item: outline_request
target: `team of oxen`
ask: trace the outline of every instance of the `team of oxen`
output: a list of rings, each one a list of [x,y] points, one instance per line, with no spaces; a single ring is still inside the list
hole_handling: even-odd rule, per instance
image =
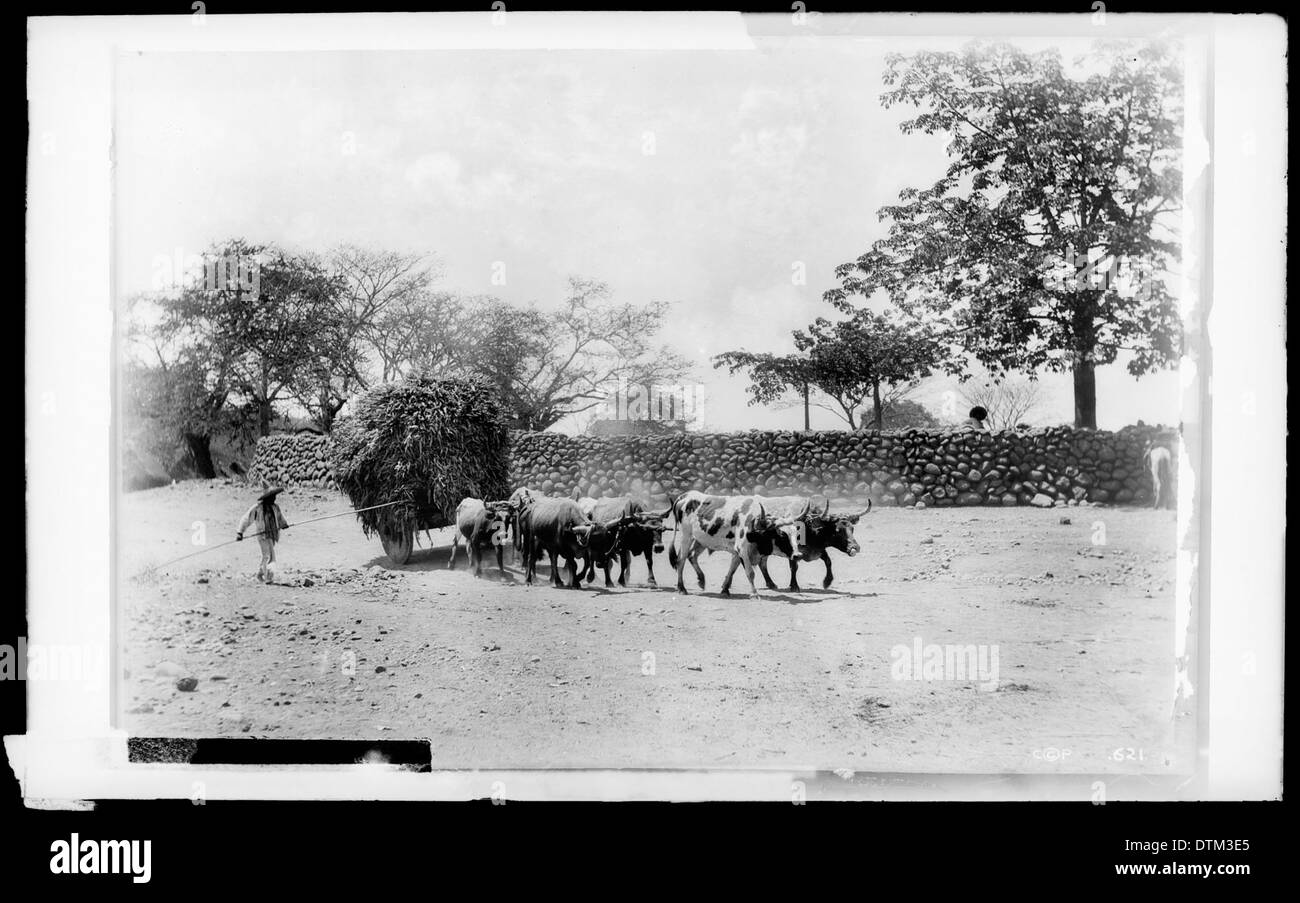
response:
[[[593,580],[597,567],[604,572],[606,586],[612,586],[611,570],[616,560],[619,565],[618,585],[627,586],[630,564],[635,557],[645,557],[649,586],[656,586],[653,555],[665,551],[665,533],[671,520],[673,533],[668,542],[669,563],[677,572],[677,592],[685,594],[684,569],[690,563],[703,590],[706,581],[698,560],[701,552],[730,554],[730,564],[719,592],[728,596],[736,569],[743,567],[753,595],[757,595],[755,568],[760,572],[768,589],[778,589],[768,570],[768,559],[774,555],[789,560],[791,591],[800,591],[797,576],[799,561],[824,561],[823,587],[829,587],[833,578],[829,549],[854,557],[860,549],[853,528],[871,509],[870,501],[862,511],[831,513],[829,499],[819,506],[806,497],[716,496],[693,490],[671,499],[667,511],[651,512],[642,501],[629,497],[576,499],[546,496],[522,487],[505,500],[495,501],[467,498],[458,506],[450,567],[454,567],[459,542],[464,539],[474,576],[481,576],[484,554],[495,549],[498,570],[505,574],[504,551],[512,543],[516,558],[522,553],[526,584],[534,583],[537,563],[545,556],[549,557],[551,582],[561,587],[560,559],[569,567],[571,588]]]
[[[826,564],[822,587],[829,588],[834,576],[829,552],[832,548],[851,557],[860,551],[853,527],[872,509],[870,500],[863,511],[831,513],[829,499],[819,509],[807,497],[718,496],[692,490],[672,499],[664,513],[650,512],[642,501],[629,497],[573,499],[547,496],[522,487],[503,502],[465,498],[456,511],[456,531],[448,567],[454,567],[459,543],[463,538],[475,576],[481,576],[483,554],[494,547],[499,570],[504,574],[504,550],[512,538],[516,560],[522,551],[527,585],[534,582],[537,564],[544,554],[549,557],[551,583],[561,587],[559,559],[569,567],[571,588],[593,580],[597,567],[604,571],[606,587],[614,585],[610,573],[616,559],[620,565],[618,584],[626,587],[631,559],[645,557],[649,585],[656,586],[653,555],[665,551],[664,534],[673,520],[673,537],[668,547],[670,565],[677,571],[677,591],[685,595],[684,572],[687,562],[693,567],[701,590],[706,581],[698,560],[701,552],[730,554],[730,564],[720,592],[728,596],[736,569],[743,567],[753,595],[757,595],[754,570],[758,568],[768,589],[778,589],[768,570],[768,559],[775,555],[789,560],[791,591],[800,591],[797,576],[799,561],[821,560]],[[1171,503],[1173,456],[1168,448],[1148,441],[1142,457],[1153,482],[1153,507]]]

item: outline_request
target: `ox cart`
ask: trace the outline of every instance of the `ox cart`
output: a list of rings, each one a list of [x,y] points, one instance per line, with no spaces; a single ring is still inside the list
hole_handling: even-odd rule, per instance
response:
[[[509,438],[502,409],[491,386],[479,381],[418,375],[376,387],[353,401],[351,413],[335,425],[330,466],[341,489],[349,495],[366,536],[378,534],[386,555],[396,567],[410,561],[417,531],[438,529],[453,524],[457,507],[464,497],[499,499],[507,493]]]

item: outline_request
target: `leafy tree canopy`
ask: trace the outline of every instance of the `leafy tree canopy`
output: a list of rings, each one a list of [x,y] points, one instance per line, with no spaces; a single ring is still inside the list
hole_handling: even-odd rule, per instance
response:
[[[1010,45],[973,43],[960,52],[925,52],[886,59],[884,106],[911,105],[920,111],[901,125],[904,132],[948,135],[949,166],[930,187],[903,189],[898,202],[879,211],[889,233],[855,260],[836,268],[840,285],[824,296],[842,309],[854,310],[852,299],[882,293],[908,314],[929,320],[991,371],[1075,371],[1076,425],[1095,426],[1095,366],[1114,362],[1121,351],[1129,353],[1128,369],[1135,377],[1177,362],[1182,327],[1163,278],[1179,249],[1166,217],[1178,210],[1181,182],[1181,56],[1168,44],[1102,45],[1084,64],[1092,73],[1079,77],[1067,72],[1056,50],[1029,53]]]

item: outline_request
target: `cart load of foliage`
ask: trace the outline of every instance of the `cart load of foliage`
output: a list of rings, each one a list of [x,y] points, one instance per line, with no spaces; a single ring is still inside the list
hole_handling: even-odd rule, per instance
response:
[[[351,414],[338,422],[333,432],[332,468],[338,483],[357,510],[398,500],[404,504],[357,513],[366,534],[397,536],[452,524],[455,510],[463,498],[499,499],[507,496],[509,438],[504,413],[492,389],[482,381],[414,375],[402,381],[380,385],[354,400]]]

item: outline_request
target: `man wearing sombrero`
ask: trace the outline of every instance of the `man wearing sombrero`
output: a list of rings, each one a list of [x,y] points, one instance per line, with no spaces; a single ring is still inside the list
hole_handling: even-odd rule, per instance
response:
[[[258,579],[268,583],[274,583],[275,545],[279,538],[279,530],[290,527],[275,501],[276,496],[283,491],[281,487],[274,487],[267,490],[260,495],[257,502],[245,513],[237,528],[236,539],[242,540],[246,531],[251,527],[258,540],[262,554],[261,564],[258,570]]]

